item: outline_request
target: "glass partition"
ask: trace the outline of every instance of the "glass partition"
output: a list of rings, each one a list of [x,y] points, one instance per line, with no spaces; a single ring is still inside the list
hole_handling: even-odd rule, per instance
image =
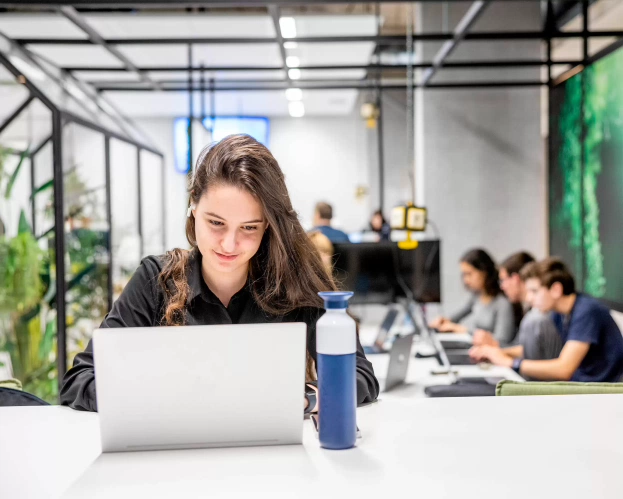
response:
[[[138,191],[138,151],[135,146],[115,139],[110,139],[110,162],[112,225],[112,259],[113,295],[115,299],[119,296],[140,262],[141,254],[141,240],[139,228]]]
[[[141,212],[142,220],[143,252],[142,256],[163,254],[164,250],[164,194],[163,167],[162,160],[159,156],[144,150],[140,152],[141,168]]]
[[[110,229],[107,218],[105,137],[100,133],[70,122],[63,128],[63,196],[65,224],[66,275],[66,330],[67,354],[70,365],[76,353],[84,350],[93,332],[100,324],[108,310],[109,302],[109,237]]]
[[[59,381],[76,354],[84,349],[111,306],[140,262],[142,247],[148,253],[162,253],[164,232],[164,190],[162,157],[148,144],[135,139],[140,134],[116,113],[104,111],[100,97],[95,97],[70,83],[66,76],[39,64],[0,36],[0,381],[13,377],[26,391],[52,403],[58,403]],[[141,203],[141,188],[145,191]]]

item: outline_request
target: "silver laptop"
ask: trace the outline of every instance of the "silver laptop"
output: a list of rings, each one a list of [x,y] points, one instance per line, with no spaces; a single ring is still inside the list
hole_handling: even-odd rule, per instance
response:
[[[95,331],[93,340],[98,410],[100,419],[103,452],[292,444],[302,443],[306,346],[306,325],[302,323],[265,324],[140,328],[100,329]]]
[[[382,392],[387,392],[404,383],[407,375],[412,346],[415,335],[416,334],[412,333],[405,336],[397,337],[392,344],[386,378],[379,380],[380,388]]]

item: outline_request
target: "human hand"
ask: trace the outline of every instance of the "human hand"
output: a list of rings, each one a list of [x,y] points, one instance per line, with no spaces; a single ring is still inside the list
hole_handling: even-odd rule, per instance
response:
[[[496,347],[499,347],[499,343],[493,336],[491,332],[481,329],[477,329],[474,333],[473,338],[473,342],[474,346],[479,346],[488,345]]]
[[[470,357],[480,362],[486,360],[495,365],[506,367],[512,367],[513,361],[510,357],[503,353],[503,351],[498,347],[488,345],[484,345],[471,348],[469,353]]]
[[[438,317],[429,323],[429,327],[433,329],[439,329],[444,322],[449,322],[447,318],[443,317]]]

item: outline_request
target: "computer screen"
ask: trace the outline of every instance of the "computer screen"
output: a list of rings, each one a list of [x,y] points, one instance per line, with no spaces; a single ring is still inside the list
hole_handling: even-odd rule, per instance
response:
[[[401,250],[395,242],[363,243],[348,243],[334,244],[334,255],[333,260],[335,276],[341,289],[353,291],[356,295],[349,301],[354,304],[375,303],[388,304],[396,301],[397,297],[405,297],[408,290],[416,301],[424,303],[437,303],[441,301],[440,270],[440,242],[436,240],[421,241],[415,250]]]

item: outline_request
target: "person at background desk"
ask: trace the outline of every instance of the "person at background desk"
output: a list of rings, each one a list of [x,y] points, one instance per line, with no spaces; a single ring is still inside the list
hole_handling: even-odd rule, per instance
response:
[[[527,289],[522,271],[535,261],[533,256],[525,252],[519,252],[512,255],[502,262],[499,269],[500,286],[511,303],[522,305],[525,312],[521,321],[515,344],[506,348],[500,348],[498,343],[489,332],[480,331],[480,337],[474,339],[474,345],[488,345],[495,349],[496,353],[500,353],[512,359],[544,360],[558,358],[562,348],[562,341],[549,313],[544,313],[534,306],[534,294]],[[479,354],[479,348],[474,348],[470,353],[475,359]]]
[[[315,402],[316,322],[324,313],[323,301],[318,295],[318,291],[333,291],[337,288],[300,223],[291,203],[282,170],[268,149],[248,135],[231,135],[201,152],[191,180],[189,205],[185,227],[190,250],[176,249],[163,255],[145,258],[104,320],[102,328],[303,322],[307,324],[306,387],[301,387],[307,409],[312,410]],[[97,411],[97,404],[92,341],[85,350],[76,356],[73,366],[64,376],[60,397],[61,403],[75,409]],[[379,384],[357,338],[356,368],[358,404],[377,399]],[[245,394],[240,392],[239,396],[243,404]]]
[[[328,238],[331,243],[346,243],[350,242],[347,234],[341,230],[331,227],[331,221],[333,217],[333,209],[331,205],[325,202],[318,202],[315,208],[313,224],[314,222],[314,227],[310,232],[316,231],[320,232]]]
[[[564,344],[558,358],[547,360],[530,360],[506,356],[494,347],[487,345],[475,347],[470,354],[477,360],[487,360],[496,365],[510,367],[523,376],[539,380],[567,380],[581,382],[617,382],[623,379],[623,337],[608,308],[592,297],[576,292],[574,279],[567,267],[560,259],[549,258],[541,262],[530,264],[522,271],[528,292],[534,296],[533,303],[542,313],[553,312],[553,321]]]
[[[375,233],[379,236],[379,241],[390,241],[391,229],[389,225],[386,221],[381,210],[379,209],[374,212],[370,220],[369,226],[369,230]]]
[[[484,332],[488,333],[501,345],[507,345],[511,343],[516,335],[517,321],[514,309],[501,291],[498,278],[498,273],[495,263],[489,254],[482,249],[474,249],[467,252],[461,259],[460,263],[463,282],[472,295],[466,306],[448,318],[440,317],[430,323],[430,327],[441,332],[458,333],[468,333],[477,337],[483,336]]]

